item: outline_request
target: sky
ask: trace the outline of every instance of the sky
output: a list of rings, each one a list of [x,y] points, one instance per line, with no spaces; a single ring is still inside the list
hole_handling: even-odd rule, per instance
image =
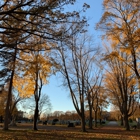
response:
[[[47,94],[49,96],[52,106],[52,111],[50,112],[59,111],[65,111],[63,112],[69,111],[73,111],[75,110],[69,93],[69,89],[66,89],[66,88],[62,86],[62,78],[61,80],[58,74],[56,74],[56,76],[54,75],[49,78],[49,84],[43,87],[43,88],[42,92]],[[103,0],[78,0],[74,6],[67,6],[66,8],[70,9],[72,8],[73,10],[82,9],[82,5],[85,3],[86,3],[91,6],[90,7],[85,13],[82,14],[85,15],[89,20],[88,19],[89,26],[89,33],[93,35],[96,43],[98,45],[100,44],[99,33],[100,32],[95,31],[95,24],[99,21],[101,17],[103,12],[102,9],[102,4]]]

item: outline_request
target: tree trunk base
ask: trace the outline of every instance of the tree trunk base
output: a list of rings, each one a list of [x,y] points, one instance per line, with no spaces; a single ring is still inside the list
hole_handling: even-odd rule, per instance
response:
[[[9,131],[9,129],[2,128],[4,129],[1,130],[5,131]]]
[[[8,125],[11,126],[17,127],[17,124],[12,122]]]
[[[83,133],[87,132],[85,133],[89,132],[85,130],[81,130],[80,132],[85,132]]]
[[[91,130],[93,130],[93,128],[88,128]]]

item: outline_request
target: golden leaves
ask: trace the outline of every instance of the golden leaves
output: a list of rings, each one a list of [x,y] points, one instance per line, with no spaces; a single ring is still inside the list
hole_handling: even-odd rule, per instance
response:
[[[120,50],[121,52],[125,52],[127,54],[131,54],[132,48],[131,47],[123,48],[121,46]]]
[[[49,51],[43,52],[36,50],[35,51],[31,51],[28,53],[20,53],[20,58],[21,56],[22,60],[25,60],[23,64],[22,71],[22,73],[23,77],[19,77],[15,80],[14,85],[19,93],[20,93],[20,96],[24,97],[28,97],[34,94],[36,89],[37,88],[42,85],[39,85],[42,83],[43,85],[48,83],[47,78],[50,76],[52,64],[51,64],[49,56]],[[17,81],[20,81],[20,83],[19,85]],[[44,43],[43,45],[45,45]],[[18,79],[20,80],[17,80]]]
[[[24,98],[29,97],[34,94],[37,87],[35,86],[40,86],[41,81],[43,85],[48,83],[47,79],[49,76],[51,72],[51,69],[52,65],[50,61],[49,55],[50,51],[48,50],[41,52],[43,51],[39,51],[42,47],[42,45],[44,49],[47,48],[49,48],[47,43],[42,42],[41,44],[37,41],[39,41],[39,38],[35,37],[33,40],[33,38],[29,41],[31,42],[35,41],[34,51],[32,51],[28,50],[28,53],[22,51],[21,53],[20,51],[20,56],[19,56],[23,61],[22,60],[22,65],[17,70],[21,72],[19,76],[17,75],[15,75],[13,83],[14,88],[17,90],[20,95],[20,96]]]
[[[15,89],[16,89],[19,94],[20,97],[25,98],[32,96],[34,93],[34,91],[35,87],[34,89],[35,82],[30,79],[27,79],[27,77],[23,77],[23,78],[16,75],[14,76],[13,85]]]
[[[110,60],[108,59],[112,60],[112,59],[120,57],[119,56],[119,55],[117,51],[112,51],[110,54],[105,56],[104,59],[105,60]]]

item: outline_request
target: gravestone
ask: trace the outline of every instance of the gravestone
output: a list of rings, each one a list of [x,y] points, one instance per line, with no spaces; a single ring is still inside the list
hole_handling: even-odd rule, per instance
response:
[[[137,126],[138,129],[140,129],[140,118],[136,118]]]
[[[70,123],[69,122],[68,127],[75,127],[74,124],[75,123]]]

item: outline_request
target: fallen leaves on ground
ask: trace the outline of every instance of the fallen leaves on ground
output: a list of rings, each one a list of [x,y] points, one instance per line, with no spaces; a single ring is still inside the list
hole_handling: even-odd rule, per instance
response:
[[[98,134],[97,130],[96,129],[94,133],[94,129],[92,132],[81,132],[75,131],[77,132],[69,131],[65,131],[49,130],[50,131],[42,130],[37,131],[27,130],[12,130],[6,131],[0,130],[0,140],[82,140],[117,140],[123,139],[132,140],[139,140],[140,138],[140,130],[133,131],[127,132],[125,130],[121,130],[125,133],[110,134],[112,133],[101,133],[100,130]]]

